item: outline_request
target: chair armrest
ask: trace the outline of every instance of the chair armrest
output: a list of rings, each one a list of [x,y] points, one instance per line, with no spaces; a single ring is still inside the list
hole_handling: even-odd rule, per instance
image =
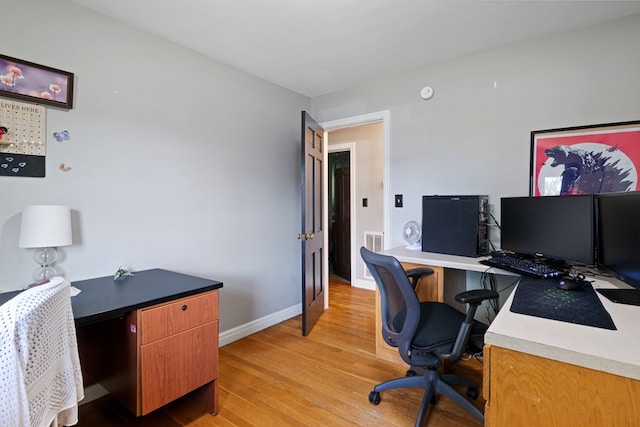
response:
[[[461,303],[468,304],[468,308],[466,314],[464,322],[461,324],[460,329],[451,353],[442,355],[442,357],[446,359],[457,360],[461,357],[468,343],[476,311],[481,302],[488,299],[494,299],[499,297],[499,294],[495,291],[484,289],[475,289],[459,293],[455,296],[455,300]]]
[[[424,276],[430,275],[434,273],[433,269],[426,267],[420,267],[407,270],[405,272],[414,290],[420,278]]]
[[[433,269],[426,267],[418,267],[420,268],[415,268],[407,270],[406,273],[408,277],[413,278],[418,278],[422,276],[427,275],[433,274]]]
[[[459,293],[455,297],[455,301],[466,304],[472,304],[476,305],[487,299],[495,299],[499,297],[499,294],[495,291],[484,289],[475,289]]]

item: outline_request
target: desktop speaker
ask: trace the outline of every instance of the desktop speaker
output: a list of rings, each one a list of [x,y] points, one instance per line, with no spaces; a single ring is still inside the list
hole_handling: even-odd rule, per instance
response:
[[[423,196],[422,205],[422,251],[464,256],[471,257],[478,257],[490,253],[487,228],[488,218],[488,196]]]

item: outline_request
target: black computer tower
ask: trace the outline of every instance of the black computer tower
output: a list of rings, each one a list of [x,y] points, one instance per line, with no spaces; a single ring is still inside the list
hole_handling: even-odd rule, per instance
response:
[[[471,257],[478,257],[490,253],[487,225],[488,221],[488,196],[423,196],[422,207],[422,251],[464,256]]]

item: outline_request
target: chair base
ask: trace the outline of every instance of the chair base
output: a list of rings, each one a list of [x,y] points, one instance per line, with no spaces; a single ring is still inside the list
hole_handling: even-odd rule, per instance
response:
[[[484,414],[479,410],[453,388],[452,386],[464,386],[477,389],[475,382],[465,378],[449,374],[445,374],[441,375],[438,370],[426,370],[422,376],[409,376],[395,379],[384,382],[375,386],[369,397],[369,401],[377,405],[380,401],[379,392],[386,390],[400,388],[421,388],[425,390],[421,403],[415,426],[420,427],[423,425],[429,405],[436,394],[446,396],[471,414],[482,423],[484,424]]]

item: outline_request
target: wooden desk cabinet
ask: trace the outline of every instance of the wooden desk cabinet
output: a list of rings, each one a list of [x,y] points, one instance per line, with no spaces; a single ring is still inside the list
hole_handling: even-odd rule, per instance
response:
[[[137,416],[144,415],[190,392],[210,413],[217,414],[218,406],[217,380],[218,376],[218,291],[214,290],[133,311],[119,319],[98,324],[83,332],[87,344],[84,351],[91,352],[90,360],[83,368],[90,371],[103,386]]]
[[[405,270],[422,267],[428,267],[434,270],[434,274],[421,278],[416,286],[416,292],[420,301],[433,301],[444,302],[444,271],[443,267],[439,267],[413,263],[401,262],[401,264]],[[404,364],[404,362],[398,353],[398,349],[390,346],[385,342],[382,336],[381,308],[379,291],[376,285],[376,319],[375,323],[376,329],[375,333],[376,357],[389,361]]]
[[[513,291],[485,334],[483,385],[483,395],[486,401],[485,414],[485,427],[571,427],[596,426],[601,427],[640,426],[640,368],[638,332],[640,325],[639,307],[625,304],[616,304],[597,294],[616,326],[615,330],[587,326],[515,313],[510,310],[515,295]],[[613,288],[620,284],[613,279],[595,276],[591,284],[595,288]]]
[[[484,351],[483,395],[486,401],[485,412],[485,427],[547,427],[594,426],[602,427],[635,426],[640,425],[640,381],[600,371],[528,354],[487,344]]]

